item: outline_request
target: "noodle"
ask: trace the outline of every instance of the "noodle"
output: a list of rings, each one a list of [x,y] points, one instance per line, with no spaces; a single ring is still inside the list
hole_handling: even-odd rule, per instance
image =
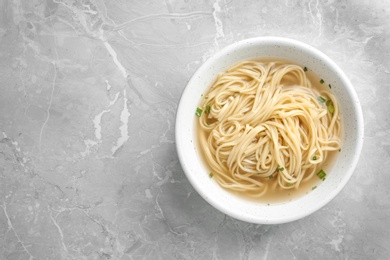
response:
[[[253,197],[263,196],[268,190],[283,189],[283,190],[298,189],[303,182],[307,181],[317,174],[323,167],[329,152],[339,150],[341,146],[340,135],[341,129],[340,122],[339,107],[335,98],[329,90],[315,88],[301,66],[278,60],[271,61],[249,60],[235,65],[219,75],[208,91],[203,96],[200,106],[203,112],[199,118],[199,147],[216,181],[226,189]]]

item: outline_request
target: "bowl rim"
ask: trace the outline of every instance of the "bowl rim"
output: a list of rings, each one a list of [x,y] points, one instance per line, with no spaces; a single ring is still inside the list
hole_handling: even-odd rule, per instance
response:
[[[305,217],[313,213],[323,207],[336,197],[339,192],[343,189],[351,177],[355,169],[359,159],[363,145],[364,137],[364,124],[363,115],[360,102],[354,88],[349,79],[341,68],[330,58],[318,49],[310,45],[300,41],[284,37],[264,36],[245,39],[229,45],[217,52],[202,64],[199,67],[188,81],[181,95],[179,103],[177,107],[175,125],[175,140],[177,153],[182,169],[193,187],[208,203],[223,213],[240,220],[252,223],[261,224],[279,224],[294,221]],[[190,170],[187,169],[186,158],[183,152],[183,145],[180,141],[182,113],[183,109],[186,105],[183,97],[190,91],[189,87],[193,81],[203,73],[205,69],[216,62],[222,57],[230,53],[235,50],[256,44],[265,45],[287,45],[308,52],[313,56],[320,59],[338,73],[347,93],[354,101],[353,112],[357,122],[356,135],[357,137],[354,151],[355,155],[350,166],[345,175],[337,186],[326,198],[316,205],[308,209],[294,214],[282,216],[278,218],[268,219],[254,217],[247,214],[239,213],[220,203],[211,196],[203,189],[199,187],[194,175],[190,174]]]

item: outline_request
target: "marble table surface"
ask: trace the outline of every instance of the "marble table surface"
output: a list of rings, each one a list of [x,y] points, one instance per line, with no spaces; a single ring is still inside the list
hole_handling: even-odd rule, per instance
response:
[[[0,259],[388,259],[390,254],[390,93],[390,1],[347,0],[302,0],[265,1],[211,0],[198,1],[178,0],[151,1],[102,0],[0,0]],[[338,196],[322,209],[302,220],[280,225],[256,225],[236,220],[221,213],[205,202],[189,183],[179,163],[175,146],[174,129],[177,104],[189,78],[202,63],[223,47],[246,38],[271,35],[297,39],[317,47],[335,61],[348,75],[361,101],[365,120],[365,141],[360,161],[351,180]]]

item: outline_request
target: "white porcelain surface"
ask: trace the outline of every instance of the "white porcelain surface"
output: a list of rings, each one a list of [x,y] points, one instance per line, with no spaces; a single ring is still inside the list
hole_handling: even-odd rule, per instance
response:
[[[184,171],[194,187],[209,203],[223,212],[238,219],[259,224],[275,224],[289,222],[306,216],[322,207],[337,195],[350,178],[358,161],[363,143],[364,132],[363,119],[360,103],[353,87],[346,75],[334,62],[321,52],[311,46],[295,40],[277,37],[260,37],[241,41],[225,48],[205,62],[195,73],[187,85],[179,104],[176,121],[176,142],[179,158]],[[309,68],[321,78],[333,86],[331,90],[336,96],[340,105],[340,110],[342,115],[343,129],[342,151],[338,156],[332,170],[328,172],[326,180],[316,189],[304,196],[287,203],[280,203],[269,205],[241,198],[221,188],[216,182],[209,178],[208,169],[201,158],[197,148],[195,118],[194,112],[200,101],[201,97],[208,89],[219,73],[241,61],[265,57],[274,57],[288,60]]]
[[[388,259],[390,235],[389,169],[390,165],[390,52],[390,3],[386,1],[285,0],[277,1],[253,0],[240,1],[222,0],[189,1],[185,0],[149,1],[99,0],[55,0],[41,1],[1,0],[0,5],[0,259],[248,259]],[[349,78],[359,98],[363,109],[365,138],[361,156],[352,177],[336,198],[310,216],[285,224],[273,225],[250,224],[221,213],[202,198],[188,180],[179,162],[175,142],[175,121],[178,102],[190,78],[203,63],[224,47],[242,40],[262,36],[279,36],[299,40],[320,50],[337,63]]]

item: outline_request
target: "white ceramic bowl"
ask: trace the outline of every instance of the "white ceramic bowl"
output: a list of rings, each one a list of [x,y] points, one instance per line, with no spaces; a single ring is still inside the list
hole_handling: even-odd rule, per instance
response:
[[[314,212],[324,206],[336,196],[346,184],[352,175],[360,155],[363,142],[363,118],[360,103],[352,85],[341,69],[329,58],[318,50],[304,43],[290,39],[274,37],[262,37],[244,40],[226,47],[204,63],[196,72],[189,81],[183,93],[178,107],[176,119],[176,143],[179,159],[186,176],[197,191],[205,200],[220,211],[233,217],[244,221],[261,224],[275,224],[293,221],[304,217]],[[195,138],[195,111],[201,99],[201,94],[205,92],[218,74],[234,64],[240,61],[258,57],[277,57],[289,60],[308,67],[318,75],[332,85],[332,91],[338,99],[343,123],[343,132],[342,149],[325,181],[320,184],[318,188],[295,200],[280,204],[270,205],[241,198],[234,195],[220,187],[217,182],[210,178],[197,150]]]

